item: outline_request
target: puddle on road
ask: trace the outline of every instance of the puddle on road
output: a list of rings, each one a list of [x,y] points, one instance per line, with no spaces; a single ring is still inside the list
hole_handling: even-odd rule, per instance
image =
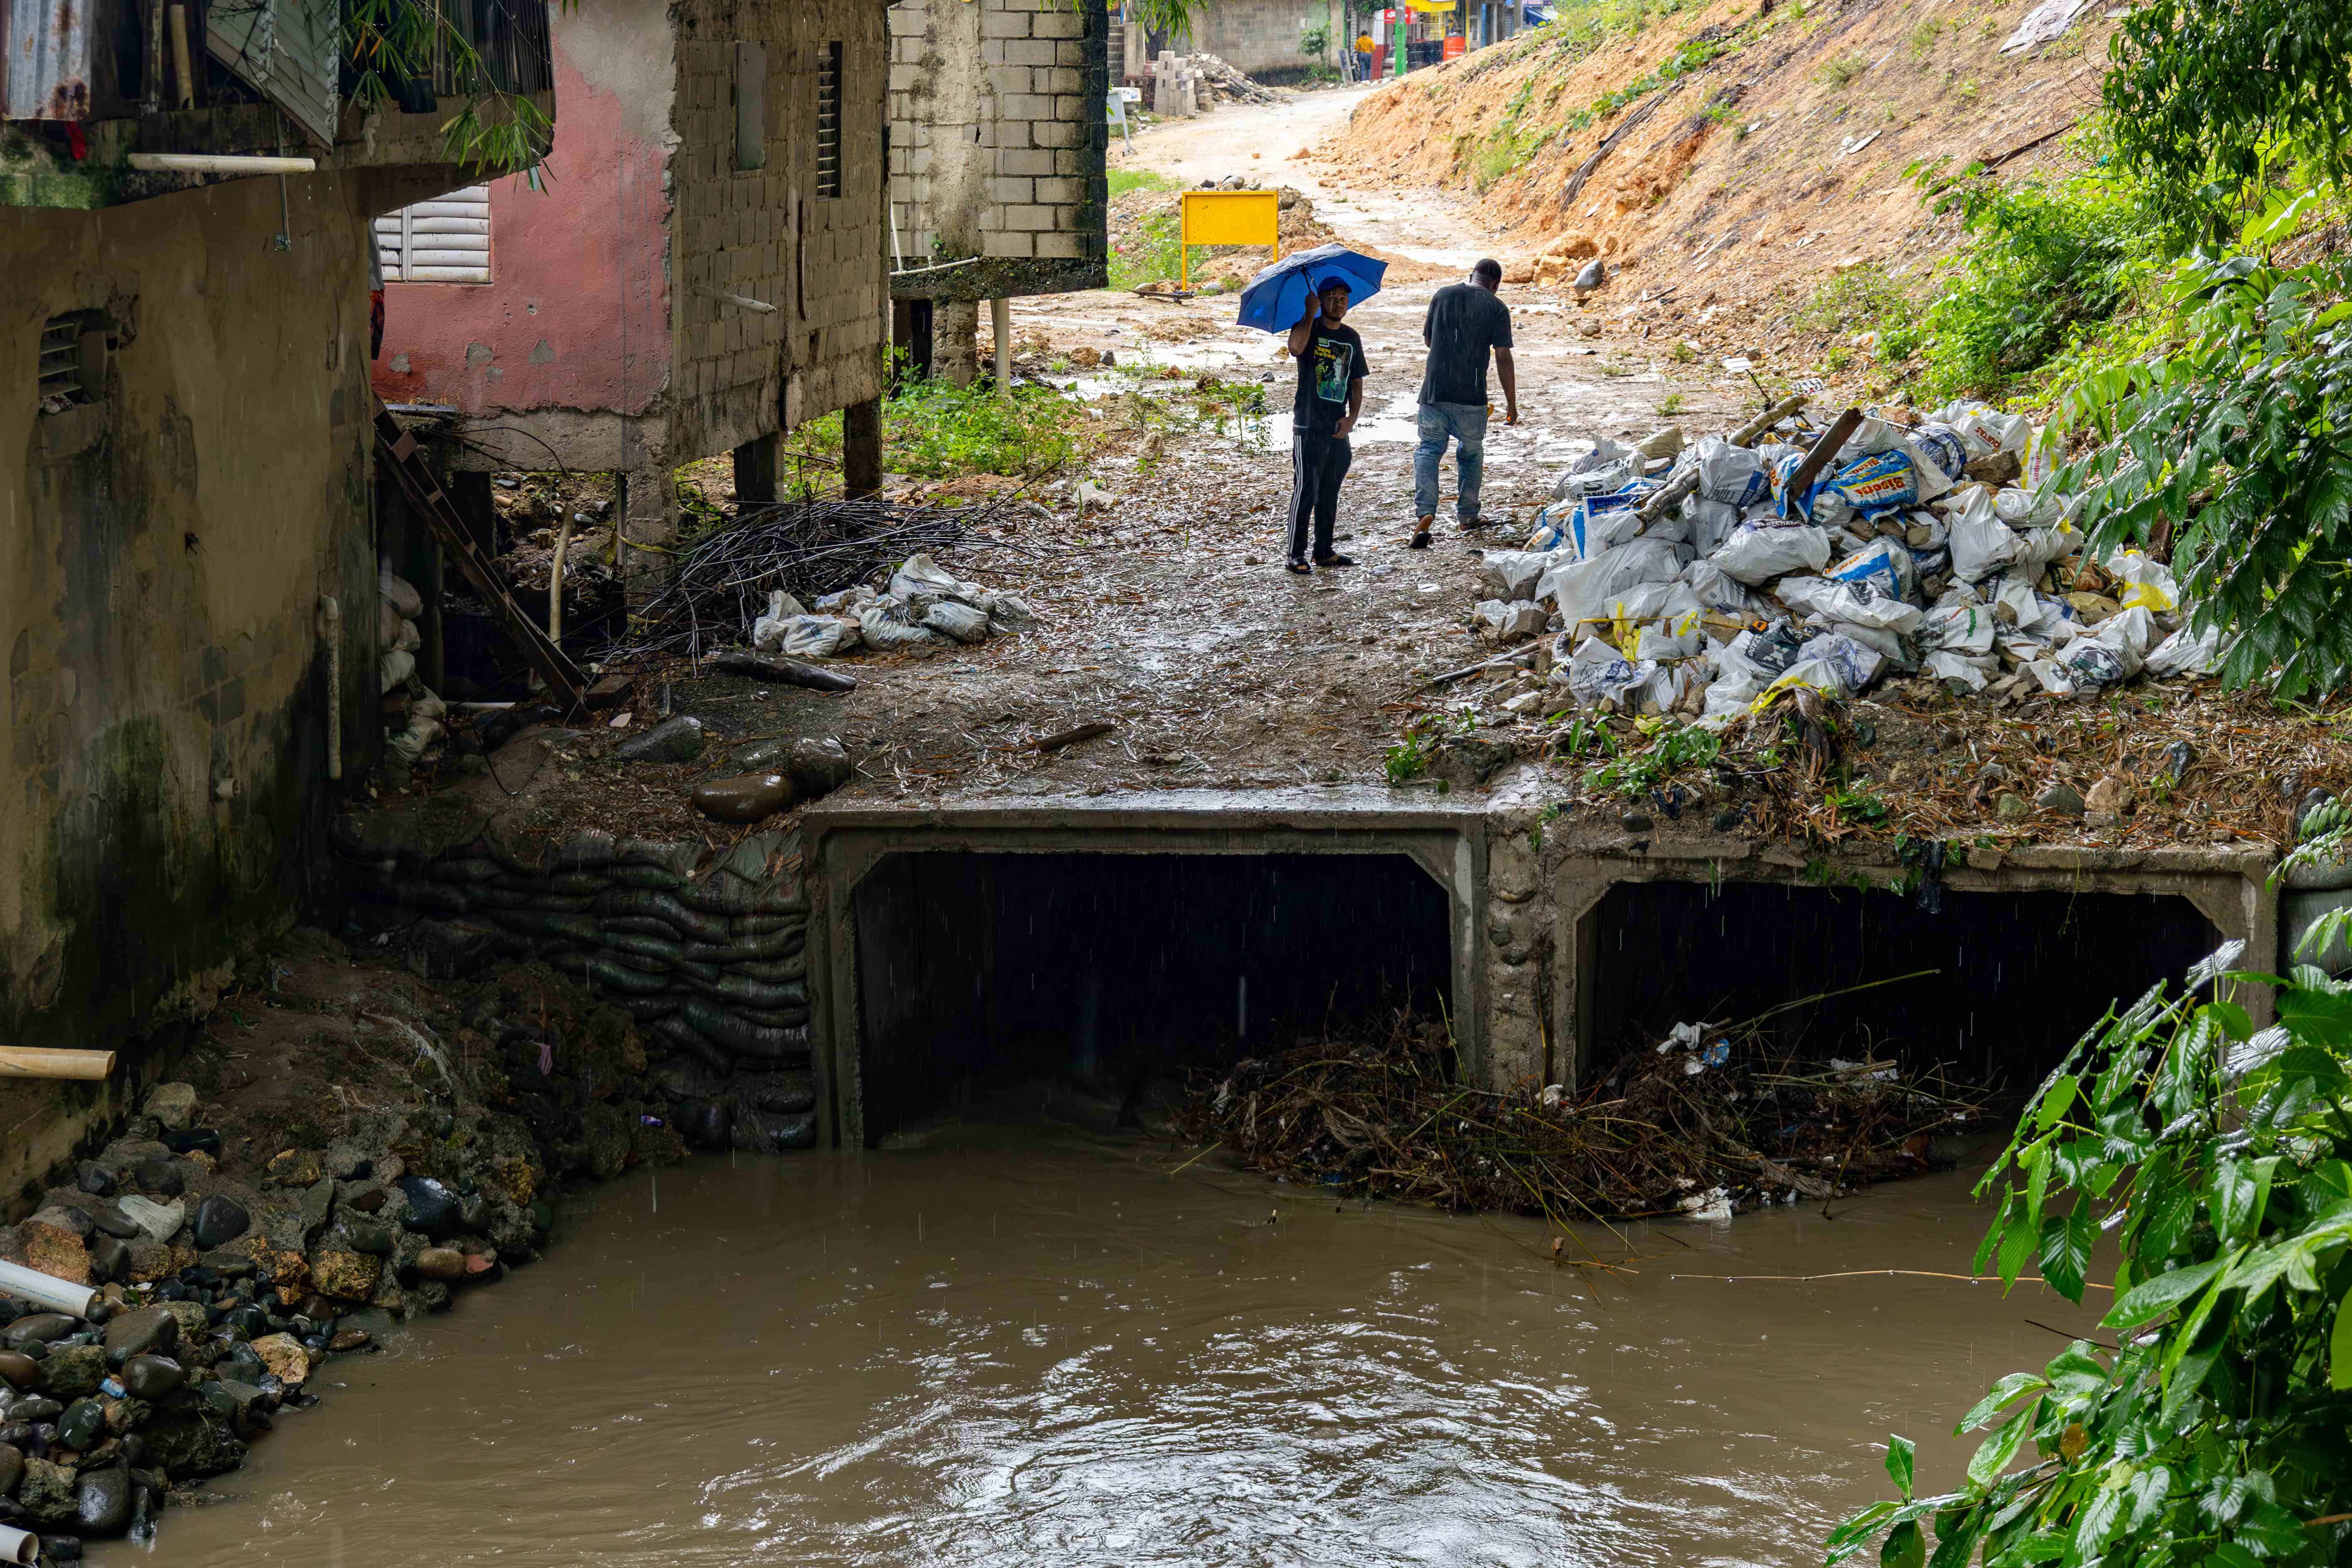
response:
[[[244,1469],[212,1482],[229,1500],[166,1517],[160,1547],[173,1563],[394,1568],[402,1565],[1006,1564],[1814,1563],[1832,1521],[1885,1491],[1878,1445],[1891,1428],[1919,1437],[1922,1486],[1955,1480],[1966,1450],[1942,1434],[1994,1375],[2045,1360],[2058,1342],[2024,1321],[2089,1321],[2044,1292],[1881,1276],[1804,1284],[1726,1283],[1722,1277],[1905,1268],[1964,1272],[1982,1221],[1958,1176],[1879,1188],[1823,1220],[1811,1209],[1633,1234],[1640,1272],[1595,1282],[1549,1263],[1539,1226],[1347,1205],[1202,1163],[1171,1180],[1180,1157],[1036,1129],[950,1131],[913,1152],[698,1163],[621,1182],[570,1204],[553,1257],[397,1339],[393,1353],[332,1363],[325,1407],[285,1418]]]

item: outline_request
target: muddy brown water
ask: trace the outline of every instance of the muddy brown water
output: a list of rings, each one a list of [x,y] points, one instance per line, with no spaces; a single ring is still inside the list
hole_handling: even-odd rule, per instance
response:
[[[1995,1375],[2044,1361],[2063,1342],[2028,1321],[2083,1329],[2093,1317],[2044,1292],[1880,1275],[1804,1284],[1724,1279],[1906,1268],[1965,1273],[1982,1221],[1959,1174],[1886,1186],[1840,1205],[1628,1230],[1639,1270],[1600,1279],[1550,1263],[1539,1225],[1347,1204],[1239,1173],[1068,1131],[991,1129],[899,1152],[703,1161],[615,1184],[569,1204],[551,1258],[392,1339],[387,1353],[331,1363],[322,1408],[287,1415],[209,1506],[167,1513],[154,1554],[178,1564],[981,1564],[1817,1563],[1825,1530],[1885,1490],[1879,1445],[1891,1428],[1919,1438],[1922,1484],[1950,1482],[1967,1456],[1950,1423]],[[1597,1227],[1580,1238],[1608,1258],[1625,1248]]]

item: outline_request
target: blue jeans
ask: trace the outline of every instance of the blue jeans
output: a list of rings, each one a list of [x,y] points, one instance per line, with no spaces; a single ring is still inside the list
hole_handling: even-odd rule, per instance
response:
[[[1488,419],[1484,405],[1423,404],[1418,406],[1417,424],[1418,440],[1413,458],[1415,517],[1434,516],[1439,498],[1438,470],[1449,436],[1457,443],[1456,456],[1458,473],[1457,518],[1465,525],[1476,520],[1483,473],[1483,442]]]

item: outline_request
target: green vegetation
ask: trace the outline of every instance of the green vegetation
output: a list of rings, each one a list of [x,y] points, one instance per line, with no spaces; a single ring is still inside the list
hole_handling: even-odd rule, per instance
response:
[[[1685,412],[1687,406],[1686,397],[1682,393],[1671,393],[1658,402],[1654,406],[1655,413],[1662,417],[1673,417]]]
[[[1109,286],[1115,289],[1131,289],[1156,280],[1178,279],[1181,272],[1181,218],[1178,211],[1172,208],[1147,214],[1139,219],[1133,237],[1114,240],[1108,268]]]
[[[1108,196],[1111,201],[1132,191],[1171,192],[1181,189],[1178,183],[1158,173],[1145,170],[1116,169],[1108,174]]]
[[[884,401],[885,464],[892,471],[918,478],[942,479],[980,473],[1026,479],[1050,474],[1078,458],[1081,445],[1073,428],[1085,409],[1084,402],[1048,388],[1018,384],[1009,404],[988,384],[960,388],[937,379],[907,379]],[[842,446],[841,414],[832,412],[803,426],[793,441],[795,457],[837,459]]]
[[[1654,743],[1645,751],[1622,755],[1588,772],[1586,788],[1612,792],[1629,798],[1643,796],[1685,766],[1710,764],[1720,752],[1720,739],[1709,730],[1669,722],[1657,728]]]
[[[1866,55],[1852,51],[1831,58],[1816,72],[1816,79],[1834,90],[1843,89],[1865,72],[1872,62]]]
[[[341,12],[349,99],[362,113],[374,111],[391,98],[394,83],[409,79],[432,79],[437,64],[447,71],[466,100],[441,123],[444,153],[450,160],[487,177],[516,173],[538,164],[552,143],[553,126],[547,114],[528,98],[495,86],[488,66],[468,37],[440,7],[407,5],[402,0],[351,0]]]
[[[1685,42],[1652,70],[1598,99],[1570,119],[1565,129],[1580,130],[1729,53],[1736,51],[1745,42],[1744,28],[1735,28],[1712,37],[1699,36]]]
[[[1843,1563],[1883,1534],[1879,1563],[1906,1568],[1935,1566],[2124,1563],[2247,1568],[2342,1563],[2352,1540],[2352,991],[2315,968],[2298,968],[2277,994],[2278,1027],[2259,1032],[2232,991],[2277,977],[2222,975],[2215,1001],[2197,1000],[2235,945],[2190,973],[2186,995],[2168,999],[2162,985],[2097,1024],[2032,1096],[2010,1145],[1977,1189],[2000,1204],[1975,1261],[2011,1287],[2032,1267],[2051,1288],[2078,1303],[2089,1287],[2095,1238],[2110,1235],[2119,1253],[2104,1326],[2114,1344],[2078,1338],[2038,1372],[2011,1372],[1961,1418],[1958,1432],[1991,1426],[1955,1492],[1916,1496],[1913,1444],[1891,1437],[1885,1466],[1898,1495],[1848,1521],[1829,1540],[1828,1563]]]

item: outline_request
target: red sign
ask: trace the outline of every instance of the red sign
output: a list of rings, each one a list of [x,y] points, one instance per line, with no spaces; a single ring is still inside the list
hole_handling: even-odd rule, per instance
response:
[[[1383,22],[1392,23],[1395,19],[1395,11],[1392,7],[1382,10],[1381,18]]]

